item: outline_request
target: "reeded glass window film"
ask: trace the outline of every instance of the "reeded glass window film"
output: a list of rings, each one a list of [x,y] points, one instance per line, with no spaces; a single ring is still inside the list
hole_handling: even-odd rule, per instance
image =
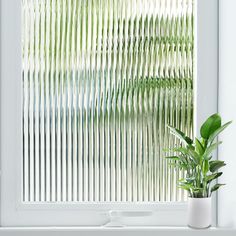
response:
[[[177,188],[177,181],[182,174],[168,165],[163,149],[175,144],[177,140],[167,130],[166,125],[170,124],[179,128],[191,136],[193,127],[193,0],[22,0],[22,36],[23,128],[23,163],[22,167],[23,179],[22,191],[23,201],[60,202],[111,202],[184,201],[186,197],[182,190]]]

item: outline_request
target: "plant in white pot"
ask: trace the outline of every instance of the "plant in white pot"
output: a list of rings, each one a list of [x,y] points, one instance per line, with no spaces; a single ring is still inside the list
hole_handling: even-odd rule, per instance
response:
[[[222,175],[222,172],[218,172],[220,168],[226,165],[224,161],[212,159],[212,153],[222,142],[216,140],[217,136],[233,121],[228,122],[223,125],[221,123],[221,117],[217,114],[212,114],[203,124],[200,129],[200,133],[201,137],[193,140],[181,131],[171,126],[168,127],[173,135],[180,139],[182,145],[179,147],[170,148],[176,155],[165,157],[172,160],[170,164],[181,170],[185,170],[185,177],[179,180],[179,187],[188,191],[189,196],[188,201],[188,226],[196,228],[208,228],[211,224],[211,194],[225,184],[216,183],[216,179]]]

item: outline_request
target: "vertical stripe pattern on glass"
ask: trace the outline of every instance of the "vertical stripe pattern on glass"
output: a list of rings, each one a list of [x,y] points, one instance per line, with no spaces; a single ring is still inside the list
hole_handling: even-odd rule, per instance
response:
[[[193,89],[194,5],[193,0],[22,0],[22,84],[23,88],[22,121],[23,139],[22,192],[23,202],[149,202],[186,201],[186,194],[177,187],[178,180],[184,173],[171,167],[164,157],[170,154],[162,150],[178,144],[167,128],[167,124],[173,125],[192,136],[193,124]]]

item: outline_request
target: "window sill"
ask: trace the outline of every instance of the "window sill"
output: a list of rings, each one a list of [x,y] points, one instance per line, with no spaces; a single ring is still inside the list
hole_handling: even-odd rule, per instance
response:
[[[225,236],[232,236],[236,234],[236,230],[228,228],[218,228],[212,227],[208,229],[200,230],[193,229],[186,227],[2,227],[0,230],[0,235],[3,236],[35,236],[44,235],[47,233],[53,236],[65,236],[63,235],[72,236],[77,235],[84,236],[82,235],[88,236],[88,232],[90,236],[112,236],[116,236],[120,235],[125,236],[144,236],[144,232],[146,236],[156,236],[160,233],[161,236],[165,235],[170,236],[183,236],[191,234],[191,236],[198,235],[204,236],[208,236],[215,235],[213,236],[221,235],[225,234]]]

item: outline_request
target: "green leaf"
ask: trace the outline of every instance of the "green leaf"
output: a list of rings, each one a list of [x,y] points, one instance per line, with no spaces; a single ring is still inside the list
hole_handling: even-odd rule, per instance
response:
[[[205,150],[203,146],[200,141],[201,140],[199,140],[196,138],[195,137],[196,150],[201,156],[203,154]]]
[[[200,155],[198,153],[191,149],[188,149],[189,153],[192,158],[192,160],[193,160],[195,164],[199,164],[200,159]]]
[[[180,182],[178,186],[178,187],[183,189],[189,191],[193,188],[193,185],[189,183],[181,182]]]
[[[187,145],[191,145],[193,142],[193,140],[187,136],[181,131],[169,125],[168,126],[168,127],[173,135],[174,135],[178,138],[183,142],[187,144]]]
[[[208,142],[211,143],[212,143],[217,136],[226,128],[233,122],[231,121],[230,121],[226,123],[222,126],[213,132],[210,136]]]
[[[203,155],[203,159],[209,160],[210,158],[208,157],[212,155],[210,154],[221,144],[222,144],[221,140],[220,142],[215,142],[217,143],[212,144],[208,147],[206,149]]]
[[[226,184],[215,184],[211,189],[211,193],[217,190],[222,186]]]
[[[188,165],[183,163],[169,163],[169,166],[173,166],[175,168],[179,168],[181,171],[182,169],[187,170],[188,169]]]
[[[209,164],[210,167],[209,168],[212,173],[217,171],[218,170],[222,167],[226,165],[227,164],[223,161],[217,160],[213,161],[210,161]]]
[[[219,177],[224,173],[222,172],[218,172],[220,173],[217,173],[206,176],[206,180],[208,184],[209,183],[213,180]]]
[[[209,161],[208,160],[204,160],[203,163],[203,174],[206,175],[209,170]]]
[[[190,178],[186,177],[186,179],[185,179],[187,183],[193,183],[196,179],[196,178],[192,176],[193,177],[188,177]]]
[[[181,182],[185,182],[186,181],[185,178],[182,178],[177,181]]]
[[[195,187],[192,188],[193,192],[202,192],[203,190],[203,188]]]
[[[217,129],[221,127],[221,118],[218,114],[214,114],[210,116],[203,124],[200,129],[200,133],[201,135],[204,139],[208,139],[212,133],[214,133]]]
[[[177,156],[168,156],[164,158],[174,160],[179,160],[179,157]]]
[[[188,149],[183,147],[178,147],[180,148],[174,148],[173,151],[182,153],[184,155],[189,155]]]

